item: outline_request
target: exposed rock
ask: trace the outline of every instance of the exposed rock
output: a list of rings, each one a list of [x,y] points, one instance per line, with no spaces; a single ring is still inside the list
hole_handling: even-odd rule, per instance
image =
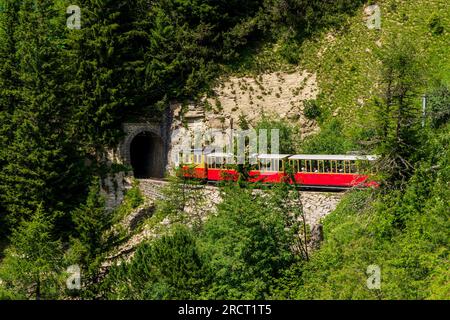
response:
[[[150,217],[153,215],[155,208],[153,201],[147,199],[147,201],[145,205],[139,208],[125,218],[124,224],[132,231],[136,229],[136,228],[141,222]]]
[[[323,225],[321,224],[317,224],[313,226],[311,230],[311,234],[310,241],[308,245],[310,249],[315,250],[319,249],[321,244],[323,241],[324,240],[323,235]]]

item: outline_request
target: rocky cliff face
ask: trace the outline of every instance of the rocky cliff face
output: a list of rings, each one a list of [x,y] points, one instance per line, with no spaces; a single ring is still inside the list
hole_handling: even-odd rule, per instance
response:
[[[253,78],[249,77],[232,77],[222,83],[219,87],[215,88],[213,97],[205,98],[204,103],[206,107],[205,119],[209,127],[226,129],[231,119],[237,124],[240,116],[244,116],[252,125],[264,115],[279,118],[296,124],[301,128],[301,132],[303,136],[310,134],[316,130],[317,128],[314,122],[305,118],[303,113],[305,101],[317,98],[318,90],[316,75],[305,71],[296,70],[290,73],[284,73],[280,72],[263,74]]]
[[[189,136],[193,142],[196,136],[207,136],[207,132],[223,132],[213,137],[214,145],[224,147],[229,141],[227,131],[232,128],[239,129],[240,120],[244,119],[251,126],[255,125],[262,117],[266,116],[272,119],[277,119],[291,123],[299,128],[301,135],[300,139],[317,132],[319,128],[315,121],[307,119],[304,114],[305,101],[316,99],[319,90],[315,74],[299,70],[294,70],[290,72],[279,72],[263,74],[256,77],[231,77],[222,81],[220,85],[214,88],[212,96],[205,97],[198,103],[183,104],[176,101],[170,105],[173,115],[171,130],[173,134],[170,142],[171,148],[168,156],[170,168],[173,164],[175,146],[182,145],[182,140]],[[181,129],[186,130],[181,134],[174,134]]]

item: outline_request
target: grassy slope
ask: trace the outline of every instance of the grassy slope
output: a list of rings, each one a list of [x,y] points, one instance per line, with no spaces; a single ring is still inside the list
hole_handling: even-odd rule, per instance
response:
[[[393,194],[372,200],[370,194],[351,194],[325,222],[325,245],[314,257],[304,274],[302,288],[298,292],[297,298],[379,299],[422,299],[431,298],[450,299],[449,234],[450,227],[449,202],[449,133],[449,126],[430,145],[430,158],[424,159],[421,167],[410,183],[405,194]],[[328,33],[334,37],[323,35],[317,40],[306,40],[301,47],[301,65],[308,69],[317,71],[323,96],[319,102],[331,112],[350,124],[359,111],[364,112],[359,99],[366,101],[376,92],[377,67],[378,63],[374,53],[377,49],[377,41],[382,44],[397,35],[401,35],[412,40],[421,52],[429,81],[426,86],[434,79],[439,79],[450,85],[450,4],[443,0],[387,1],[379,1],[382,12],[382,31],[368,30],[362,22],[362,12],[349,20],[348,26],[342,31]],[[382,285],[381,290],[368,290],[366,286],[366,269],[371,263],[381,266]],[[429,21],[433,14],[439,15],[446,32],[438,36],[430,34]],[[444,159],[438,172],[430,173],[429,169],[436,159]],[[322,59],[317,59],[318,51],[322,51]],[[403,221],[400,228],[398,220]]]
[[[450,193],[448,183],[450,179],[448,160],[450,156],[448,148],[450,126],[430,143],[430,156],[423,159],[421,166],[404,194],[389,194],[383,197],[365,192],[352,193],[342,202],[337,210],[325,220],[325,242],[323,248],[316,253],[304,272],[299,289],[293,288],[288,296],[292,298],[309,299],[420,299],[432,298],[450,299],[449,238],[450,223],[449,208]],[[298,67],[317,72],[321,91],[320,104],[326,112],[322,120],[326,122],[335,117],[344,121],[347,135],[351,136],[360,115],[366,113],[365,104],[377,92],[378,62],[375,53],[378,48],[398,35],[410,39],[417,47],[423,58],[428,86],[436,79],[450,85],[450,4],[445,0],[378,0],[382,14],[382,30],[369,30],[363,21],[362,9],[339,30],[328,30],[299,44],[290,44],[290,59],[298,60]],[[230,69],[234,73],[257,73],[266,70],[275,71],[289,68],[286,63],[285,39],[281,36],[277,44],[264,44]],[[369,290],[366,285],[366,268],[372,264],[380,265],[382,279],[381,290]],[[432,35],[429,23],[433,15],[438,15],[446,31],[440,35]],[[436,172],[431,172],[430,167],[436,163],[436,159],[442,159],[441,168]]]
[[[353,122],[355,116],[362,107],[377,91],[378,62],[375,53],[379,46],[398,35],[408,38],[416,44],[423,57],[424,64],[429,73],[428,79],[441,79],[450,85],[450,5],[447,0],[382,0],[378,2],[381,9],[381,30],[369,30],[363,20],[364,13],[362,8],[353,16],[348,18],[346,23],[337,30],[325,30],[318,34],[299,43],[287,43],[285,35],[280,34],[278,43],[272,44],[265,43],[256,48],[247,52],[237,65],[229,66],[228,71],[237,74],[255,73],[267,71],[277,71],[298,66],[317,73],[321,93],[320,104],[326,111],[326,118],[334,114],[343,119],[349,124]],[[433,14],[437,15],[445,29],[444,33],[440,35],[432,35],[429,25],[430,20]],[[288,66],[286,56],[291,60],[299,63]]]
[[[348,120],[360,104],[357,100],[367,101],[376,91],[376,86],[378,70],[378,63],[374,53],[378,49],[377,42],[383,44],[398,35],[408,38],[416,44],[424,59],[424,63],[429,71],[429,76],[443,79],[450,84],[450,4],[444,0],[430,0],[396,1],[389,0],[379,2],[381,8],[382,30],[369,30],[363,22],[363,12],[361,11],[355,16],[350,18],[346,27],[340,32],[330,31],[327,36],[323,35],[317,40],[305,41],[301,48],[301,65],[308,69],[317,70],[323,95],[322,104],[334,111],[338,110]],[[437,14],[441,19],[443,25],[446,30],[444,34],[433,36],[428,25],[432,14]],[[318,52],[322,52],[322,57],[317,59]]]
[[[450,176],[450,124],[439,134],[430,139],[427,153],[430,155],[424,158],[403,194],[392,192],[384,196],[376,195],[369,191],[351,193],[342,201],[336,211],[326,218],[324,226],[325,240],[322,248],[314,254],[311,263],[307,264],[303,276],[303,282],[295,297],[303,299],[450,299],[450,190],[449,186]],[[381,290],[369,290],[366,285],[367,276],[366,271],[368,266],[374,264],[381,267]],[[429,169],[438,164],[438,169]]]

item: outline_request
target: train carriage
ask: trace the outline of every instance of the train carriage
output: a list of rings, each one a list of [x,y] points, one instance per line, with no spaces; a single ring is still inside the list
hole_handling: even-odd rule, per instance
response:
[[[239,174],[236,168],[236,162],[233,154],[229,153],[211,153],[206,156],[206,160],[207,178],[210,181],[237,181]]]
[[[294,155],[288,158],[290,167],[294,176],[295,182],[303,186],[318,187],[364,187],[377,186],[376,182],[370,180],[370,173],[371,167],[370,162],[377,160],[376,156],[339,155],[338,155]]]
[[[303,187],[314,188],[340,188],[363,187],[378,187],[378,182],[371,180],[373,163],[378,157],[373,155],[307,155],[271,154],[255,154],[250,156],[250,169],[248,173],[248,181],[268,184],[284,182],[295,183]],[[182,174],[187,177],[211,181],[238,181],[239,173],[237,169],[235,156],[230,153],[209,153],[205,150],[197,149],[184,154],[180,154]]]
[[[249,182],[272,183],[279,183],[285,180],[286,177],[285,168],[286,161],[290,155],[288,154],[263,154],[259,155],[254,155],[256,162],[252,169],[249,173]]]
[[[205,166],[207,152],[202,149],[193,149],[188,152],[181,152],[179,155],[179,161],[182,174],[185,177],[199,179],[203,180],[208,178],[207,175],[206,164]]]

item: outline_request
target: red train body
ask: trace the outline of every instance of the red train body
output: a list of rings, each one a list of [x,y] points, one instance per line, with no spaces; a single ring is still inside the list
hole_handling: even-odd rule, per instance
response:
[[[303,187],[332,187],[341,188],[364,187],[378,187],[378,182],[371,180],[370,167],[370,162],[375,161],[377,156],[329,155],[284,155],[272,154],[270,155],[254,155],[252,168],[248,172],[248,181],[256,183],[273,184],[284,182],[295,183]],[[228,154],[219,153],[207,154],[195,154],[191,156],[181,158],[186,161],[181,164],[182,173],[185,177],[213,181],[237,181],[240,175],[233,163],[234,156]]]

